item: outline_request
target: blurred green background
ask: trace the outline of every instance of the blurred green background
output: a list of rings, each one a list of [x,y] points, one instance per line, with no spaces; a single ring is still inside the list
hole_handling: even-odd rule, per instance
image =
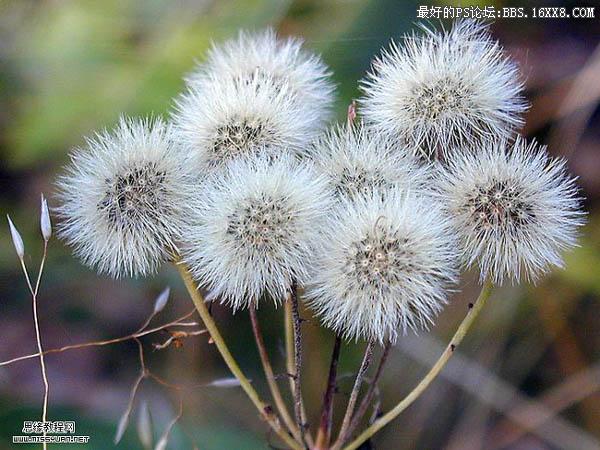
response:
[[[331,65],[338,88],[337,116],[343,117],[348,103],[358,95],[357,82],[381,47],[415,26],[418,2],[393,0],[179,0],[169,1],[147,0],[5,0],[0,2],[0,203],[2,217],[9,213],[24,237],[29,268],[35,269],[42,249],[38,230],[39,196],[42,191],[53,205],[53,182],[71,147],[83,143],[83,136],[116,123],[119,114],[166,114],[183,84],[181,78],[202,57],[211,40],[219,41],[234,35],[239,28],[253,29],[271,25],[283,35],[299,35]],[[519,63],[527,82],[527,95],[532,104],[523,133],[548,145],[551,153],[568,158],[571,171],[578,175],[590,221],[582,231],[581,246],[567,255],[565,269],[556,271],[537,285],[500,288],[470,336],[434,386],[394,423],[377,435],[370,446],[381,449],[600,448],[600,141],[598,103],[600,96],[600,21],[596,19],[497,20],[492,31]],[[41,328],[45,348],[130,334],[147,318],[157,294],[168,284],[173,296],[158,323],[192,308],[175,272],[167,267],[154,279],[115,281],[98,276],[78,263],[60,241],[52,240],[40,297]],[[122,411],[139,370],[136,345],[129,342],[108,347],[69,351],[46,357],[50,382],[50,419],[76,420],[78,434],[91,436],[90,445],[65,448],[109,449]],[[267,449],[268,430],[239,388],[195,388],[184,391],[184,416],[172,433],[169,449]],[[432,332],[406,336],[394,349],[380,387],[384,411],[410,390],[436,358],[477,291],[477,277],[468,273]],[[0,229],[0,361],[36,351],[30,301],[5,224]],[[11,448],[11,435],[19,434],[24,420],[36,420],[40,414],[42,387],[37,359],[0,367],[0,448]],[[228,376],[228,372],[204,337],[185,339],[183,347],[152,351],[152,343],[165,341],[166,334],[144,340],[150,370],[173,383],[190,386]],[[305,324],[306,340],[304,383],[311,422],[316,424],[333,338],[311,320]],[[213,310],[242,365],[266,397],[247,315],[243,312],[232,316],[227,309],[216,305]],[[177,412],[177,396],[155,383],[143,382],[138,398],[149,403],[157,436]],[[281,312],[266,304],[259,314],[276,370],[283,372]],[[362,345],[343,345],[340,374],[350,375],[360,362]],[[131,425],[117,449],[142,448],[135,433],[135,409]],[[342,377],[337,398],[336,421],[351,385],[351,377]],[[533,6],[524,2],[479,2],[480,6]],[[559,4],[568,7],[590,4],[579,1]],[[549,0],[543,6],[560,5]]]

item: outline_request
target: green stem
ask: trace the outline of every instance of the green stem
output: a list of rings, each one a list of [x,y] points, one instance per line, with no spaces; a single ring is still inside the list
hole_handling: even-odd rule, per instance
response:
[[[469,305],[469,310],[450,342],[438,360],[417,386],[400,402],[388,412],[377,420],[360,434],[357,438],[344,448],[344,450],[354,450],[394,419],[417,399],[440,373],[454,352],[456,348],[461,342],[485,304],[491,294],[493,285],[490,281],[486,280],[483,285],[480,293],[475,303]]]
[[[233,356],[219,331],[217,326],[206,305],[204,298],[198,289],[194,281],[186,264],[181,261],[175,261],[176,266],[184,282],[188,292],[215,345],[232,374],[239,380],[241,386],[261,415],[268,423],[276,434],[292,449],[297,450],[303,450],[303,447],[298,444],[281,426],[271,407],[262,401],[250,381],[244,374]]]

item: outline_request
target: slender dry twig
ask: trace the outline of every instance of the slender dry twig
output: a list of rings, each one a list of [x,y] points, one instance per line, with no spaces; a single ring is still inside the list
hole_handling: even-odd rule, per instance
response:
[[[47,422],[47,414],[49,394],[49,385],[43,352],[37,307],[37,299],[42,275],[47,255],[47,249],[48,241],[44,239],[44,247],[42,259],[41,261],[32,302],[36,336],[37,347],[40,354],[40,364],[44,387],[43,413],[42,418],[42,422]],[[47,449],[47,444],[44,441],[43,448]],[[44,427],[44,437],[46,434],[46,427]]]
[[[183,322],[196,313],[195,309],[182,316],[165,324],[146,330],[137,332],[126,336],[100,341],[89,342],[69,345],[57,348],[46,350],[41,353],[35,353],[22,356],[0,362],[0,367],[10,365],[17,362],[39,357],[41,355],[45,355],[64,352],[69,350],[103,346],[109,345],[143,337],[172,327],[193,327],[198,326],[198,322]],[[203,333],[207,330],[198,330]],[[194,336],[199,332],[193,332]]]
[[[365,375],[372,361],[373,351],[376,344],[371,340],[366,347],[362,362],[357,374],[341,426],[339,431],[338,438],[332,447],[332,450],[338,450],[341,446],[347,437],[346,432],[349,428],[354,410],[362,384]]]
[[[359,425],[363,417],[371,404],[373,398],[377,391],[377,384],[383,372],[383,369],[387,361],[391,347],[391,345],[388,341],[384,347],[380,360],[375,373],[370,383],[370,385],[355,415],[352,419],[349,426],[346,431],[344,436],[340,436],[338,439],[343,444]]]
[[[192,277],[187,266],[179,259],[175,259],[174,263],[179,272],[191,298],[211,337],[216,347],[232,374],[240,381],[240,385],[246,394],[258,410],[260,414],[267,422],[273,430],[291,449],[298,450],[302,450],[302,448],[281,426],[277,417],[270,406],[263,402],[259,395],[241,369],[230,351],[209,311],[204,299]]]
[[[417,399],[442,370],[470,328],[475,319],[479,314],[491,294],[493,285],[488,279],[483,284],[482,289],[476,301],[469,304],[469,309],[467,313],[450,342],[438,360],[422,380],[406,397],[387,413],[378,419],[345,448],[345,450],[355,450],[378,431],[394,419]]]
[[[301,387],[302,348],[301,319],[299,313],[298,295],[296,282],[292,286],[290,300],[293,323],[294,349],[294,371],[292,375],[294,400],[294,408],[296,420],[302,436],[302,444],[307,448],[307,443],[304,437],[304,432],[306,428],[305,418],[303,412],[304,408]]]
[[[251,304],[249,308],[249,312],[254,336],[264,371],[266,379],[270,389],[272,397],[281,416],[289,430],[298,442],[302,442],[302,437],[299,428],[297,427],[289,413],[276,380],[265,345],[257,315],[255,305]]]
[[[138,347],[140,363],[140,372],[130,392],[129,400],[126,408],[119,421],[114,439],[115,445],[119,443],[128,425],[129,421],[134,405],[137,392],[141,383],[148,375],[148,371],[146,367],[142,343],[136,338],[134,338]]]
[[[285,340],[287,377],[289,381],[290,392],[294,397],[295,387],[295,383],[294,374],[296,369],[295,356],[294,323],[292,301],[292,293],[290,292],[284,304],[284,322]],[[304,424],[304,438],[310,449],[314,446],[313,440],[308,428],[306,413],[303,402],[301,405],[301,423]]]
[[[32,304],[36,341],[40,363],[42,378],[44,386],[44,393],[42,413],[42,421],[44,424],[47,420],[47,415],[49,392],[49,385],[42,345],[37,306],[37,300],[41,279],[47,256],[47,250],[48,240],[44,236],[44,242],[43,253],[36,282],[34,288],[33,286],[26,267],[23,255],[18,252],[21,267],[25,277],[27,285],[32,297]],[[45,425],[42,430],[44,439],[43,444],[44,450],[48,447],[45,441],[47,433]]]
[[[336,386],[337,370],[341,346],[341,338],[336,335],[334,346],[331,358],[327,387],[324,394],[320,424],[316,440],[315,450],[324,450],[328,448],[331,434],[333,411],[333,398]]]
[[[155,450],[162,450],[166,449],[166,446],[168,442],[168,439],[172,430],[175,425],[181,418],[183,414],[183,399],[180,393],[179,396],[179,408],[178,413],[171,421],[167,426],[161,437],[155,446]]]

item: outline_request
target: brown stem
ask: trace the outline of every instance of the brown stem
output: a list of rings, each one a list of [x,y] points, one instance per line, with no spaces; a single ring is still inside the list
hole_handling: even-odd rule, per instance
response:
[[[286,362],[286,367],[288,375],[290,391],[294,397],[295,391],[295,377],[294,375],[296,370],[295,355],[294,321],[293,313],[292,295],[291,291],[285,302],[284,308],[285,332]],[[301,418],[300,423],[305,424],[304,429],[304,438],[310,449],[314,446],[313,440],[308,428],[304,403],[301,406]]]
[[[327,386],[324,395],[320,424],[317,436],[314,450],[324,450],[328,448],[330,439],[332,425],[333,411],[333,399],[336,387],[337,369],[340,354],[341,342],[341,338],[336,336],[330,364]]]
[[[299,442],[303,441],[298,428],[291,417],[282,396],[275,377],[264,342],[263,336],[261,330],[256,311],[256,307],[253,303],[249,308],[249,312],[254,336],[267,381],[274,401],[279,412],[284,422],[294,437]]]
[[[338,438],[332,447],[332,450],[340,449],[347,438],[347,432],[349,428],[363,380],[366,373],[372,361],[373,351],[375,346],[375,342],[371,341],[367,345],[362,362],[357,374],[355,381],[348,403],[347,407],[338,436]]]
[[[370,405],[376,390],[377,385],[388,357],[391,346],[388,341],[385,346],[378,366],[366,394],[361,403],[347,430],[343,440],[345,441],[354,431],[357,428]]]
[[[291,295],[291,308],[293,321],[294,341],[294,360],[295,366],[293,375],[291,373],[294,384],[294,408],[296,421],[303,437],[303,445],[307,447],[304,437],[304,432],[306,428],[306,424],[304,420],[303,413],[304,408],[301,390],[302,346],[301,323],[299,312],[298,298],[297,291],[297,286],[295,282],[292,286]]]

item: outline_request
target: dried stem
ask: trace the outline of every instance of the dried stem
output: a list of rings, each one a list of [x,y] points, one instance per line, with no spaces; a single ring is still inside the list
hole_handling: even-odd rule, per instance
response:
[[[168,323],[147,330],[137,332],[129,335],[107,340],[82,343],[69,345],[57,348],[46,350],[41,353],[40,352],[26,355],[0,362],[0,367],[9,365],[21,361],[39,357],[41,355],[46,355],[56,353],[61,353],[68,350],[109,345],[126,341],[141,337],[161,331],[174,326],[181,327],[194,327],[199,324],[195,322],[182,322],[196,313],[195,309],[188,313]],[[197,335],[199,332],[192,332],[191,335]],[[207,332],[204,330],[200,330],[198,331]],[[139,329],[143,330],[143,327]]]
[[[247,395],[258,410],[261,416],[265,419],[276,434],[291,448],[295,450],[302,450],[302,448],[281,426],[271,407],[263,402],[249,380],[244,374],[235,359],[232,355],[206,305],[203,297],[192,278],[188,267],[180,260],[175,260],[175,264],[184,282],[190,296],[210,335],[215,345],[232,374],[238,379],[242,388]]]
[[[363,417],[367,411],[377,390],[377,384],[383,372],[383,369],[388,358],[391,346],[388,341],[384,347],[377,369],[370,383],[370,385],[355,415],[352,419],[350,425],[347,429],[344,436],[337,439],[341,442],[345,442],[349,436],[351,436],[354,431],[358,426]]]
[[[292,299],[293,294],[290,292],[289,296],[286,300],[284,305],[285,335],[286,361],[286,366],[290,387],[290,391],[294,397],[295,389],[295,375],[296,370],[294,328],[294,321]],[[313,439],[308,430],[306,414],[303,402],[301,405],[301,419],[300,423],[304,425],[304,438],[308,445],[311,449],[314,445]]]
[[[394,419],[418,398],[443,369],[458,345],[459,345],[484,306],[491,294],[493,285],[489,280],[486,280],[476,301],[469,304],[469,310],[446,348],[435,364],[421,381],[406,397],[387,413],[378,419],[345,448],[344,450],[354,450],[371,437],[378,431]]]
[[[251,304],[249,311],[253,332],[267,381],[274,401],[281,416],[286,425],[294,437],[298,442],[302,442],[302,437],[299,430],[289,413],[276,380],[265,345],[257,315],[255,305]]]
[[[349,428],[354,410],[362,384],[365,375],[372,361],[373,351],[376,344],[371,340],[367,345],[360,368],[359,368],[351,394],[348,403],[346,410],[338,436],[338,438],[332,447],[332,450],[338,450],[344,443],[348,436],[347,432]]]
[[[23,258],[20,256],[20,262],[28,287],[32,296],[32,305],[36,340],[40,362],[41,371],[44,387],[44,393],[42,413],[42,422],[47,422],[47,415],[49,392],[49,386],[42,344],[37,307],[37,297],[39,290],[41,279],[47,256],[47,251],[48,241],[44,239],[43,255],[41,260],[35,287],[33,287]],[[43,437],[45,438],[47,434],[46,427],[43,427]],[[44,438],[43,447],[44,450],[47,448],[47,444]]]
[[[179,406],[177,415],[171,420],[165,429],[158,442],[155,448],[157,449],[162,448],[166,448],[166,445],[171,432],[176,424],[181,418],[183,415],[183,399],[180,392],[178,396],[179,400]]]
[[[340,354],[341,344],[341,338],[336,336],[330,364],[327,386],[324,395],[320,424],[316,440],[315,450],[325,450],[328,448],[331,434],[333,411],[333,397],[335,392],[337,375],[337,368]]]
[[[138,352],[140,363],[140,372],[130,392],[129,400],[126,408],[119,421],[116,434],[114,440],[115,445],[119,443],[128,425],[131,414],[132,413],[138,389],[143,380],[149,375],[149,373],[146,367],[143,348],[142,344],[139,339],[135,338],[134,339],[138,347]]]
[[[293,326],[294,346],[294,370],[292,374],[294,401],[294,408],[296,421],[300,430],[301,430],[303,439],[302,444],[307,447],[304,437],[304,432],[307,427],[305,419],[303,400],[301,390],[302,345],[301,320],[299,313],[298,294],[295,282],[292,286],[290,300]]]

